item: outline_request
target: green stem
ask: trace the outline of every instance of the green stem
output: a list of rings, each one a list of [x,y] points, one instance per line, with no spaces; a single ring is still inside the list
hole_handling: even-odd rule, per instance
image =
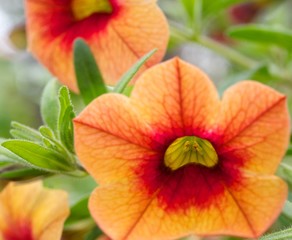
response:
[[[187,29],[179,30],[178,27],[171,26],[171,30],[172,36],[179,40],[184,41],[189,41],[196,42],[201,45],[213,50],[231,61],[243,67],[248,69],[256,67],[258,64],[257,62],[243,55],[242,54],[226,45],[224,45],[206,36],[195,36],[193,35],[191,30]]]

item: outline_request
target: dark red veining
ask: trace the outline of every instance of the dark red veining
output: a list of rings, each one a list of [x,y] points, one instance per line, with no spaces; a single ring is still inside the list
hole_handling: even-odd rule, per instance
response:
[[[37,4],[39,4],[43,10],[38,10],[39,16],[38,21],[41,21],[44,28],[44,34],[53,40],[58,37],[63,37],[63,44],[68,44],[70,47],[75,38],[80,37],[86,39],[92,35],[103,31],[106,27],[110,20],[116,17],[119,13],[121,7],[117,0],[109,0],[111,4],[113,9],[112,13],[95,13],[81,20],[76,20],[73,14],[71,6],[71,0],[50,0],[46,1],[41,1]]]
[[[192,136],[197,136],[209,140],[212,144],[219,155],[219,162],[215,167],[211,168],[193,164],[187,165],[174,171],[171,170],[164,165],[164,153],[169,145],[177,138],[181,137],[176,134],[166,133],[157,133],[154,143],[158,146],[152,146],[158,152],[151,161],[145,160],[141,165],[136,168],[136,173],[140,180],[141,185],[151,197],[155,193],[161,205],[166,211],[187,210],[191,205],[200,208],[206,208],[220,197],[224,193],[225,189],[240,183],[242,178],[240,174],[239,167],[243,165],[244,157],[233,151],[230,151],[220,154],[220,137],[215,134],[206,133],[198,129],[193,131]],[[187,134],[190,135],[190,130]]]

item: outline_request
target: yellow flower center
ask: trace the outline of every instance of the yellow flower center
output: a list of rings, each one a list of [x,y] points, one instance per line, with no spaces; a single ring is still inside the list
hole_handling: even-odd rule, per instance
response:
[[[218,162],[218,156],[214,148],[211,143],[207,140],[203,139],[193,136],[185,136],[187,137],[182,137],[175,140],[167,149],[164,156],[164,161],[165,165],[173,170],[177,169],[191,163],[201,165],[207,167],[214,167]]]
[[[71,5],[74,17],[78,20],[80,20],[90,16],[91,15],[95,13],[111,13],[112,11],[112,7],[109,1],[110,0],[72,0]]]

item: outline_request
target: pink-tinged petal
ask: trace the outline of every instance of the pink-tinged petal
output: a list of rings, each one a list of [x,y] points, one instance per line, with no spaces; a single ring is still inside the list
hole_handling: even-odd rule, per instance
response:
[[[234,235],[253,238],[259,236],[268,228],[278,215],[281,210],[287,194],[287,187],[285,183],[277,177],[269,176],[253,176],[246,175],[239,184],[230,188],[226,187],[224,191],[220,196],[215,198],[206,206],[198,205],[200,206],[193,205],[186,208],[179,205],[170,211],[161,203],[158,197],[160,192],[164,187],[168,187],[167,183],[150,196],[146,193],[134,182],[130,185],[115,185],[100,187],[96,189],[90,199],[90,210],[94,218],[99,225],[108,235],[114,239],[137,239],[141,240],[145,239],[174,239],[191,234],[207,236],[214,235]],[[209,185],[209,191],[215,195],[213,185]],[[225,183],[216,183],[224,185]],[[171,193],[175,196],[175,192]],[[277,196],[277,198],[270,197]]]
[[[20,185],[22,184],[11,183],[6,186],[1,193],[1,205],[7,213],[6,217],[8,218],[8,216],[13,218],[26,219],[30,217],[31,212],[35,205],[38,200],[38,196],[42,193],[42,186],[41,182],[35,182],[30,184]],[[36,197],[28,201],[31,197],[32,189]],[[3,215],[1,212],[0,218],[3,219]]]
[[[145,161],[157,160],[156,152],[151,149],[153,143],[151,139],[151,130],[147,124],[141,120],[138,114],[132,106],[129,99],[121,95],[115,94],[108,94],[100,97],[94,101],[74,120],[75,132],[75,148],[79,158],[89,172],[99,183],[113,181],[125,181],[131,178],[132,174],[132,168]]]
[[[208,130],[216,120],[215,117],[219,107],[219,98],[216,90],[213,84],[203,72],[197,68],[177,58],[175,58],[166,62],[153,67],[140,77],[131,95],[131,99],[139,104],[139,110],[141,118],[145,119],[159,133],[163,134],[162,138],[171,138],[181,136],[194,135],[199,137],[208,135]]]
[[[282,158],[288,145],[289,139],[289,114],[286,105],[286,97],[272,89],[256,82],[246,81],[235,85],[227,90],[223,95],[222,106],[222,110],[218,120],[218,145],[217,150],[222,159],[229,158],[231,164],[236,164],[252,171],[266,173],[274,173]]]
[[[62,227],[64,223],[69,214],[68,197],[67,193],[61,190],[43,190],[42,194],[39,198],[38,203],[34,208],[32,214],[32,224],[35,230],[34,231],[36,238],[42,240],[49,240],[56,239],[56,236],[61,236],[62,232]]]
[[[44,189],[40,181],[28,183],[23,184],[11,183],[0,193],[0,240],[1,236],[8,240],[21,240],[25,238],[27,240],[46,240],[59,239],[61,236],[64,222],[69,214],[69,209],[67,196],[66,192],[59,190],[52,190]]]

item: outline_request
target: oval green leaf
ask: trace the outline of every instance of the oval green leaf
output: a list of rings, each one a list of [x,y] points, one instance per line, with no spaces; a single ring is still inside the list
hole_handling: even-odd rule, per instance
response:
[[[108,92],[103,80],[102,76],[99,70],[94,57],[85,41],[81,39],[77,39],[74,43],[74,63],[76,76],[79,90],[83,100],[85,104],[89,104],[92,100],[101,95]]]
[[[262,44],[272,45],[276,45],[283,48],[288,50],[291,51],[292,45],[292,32],[290,29],[278,28],[280,27],[274,28],[270,26],[262,25],[251,24],[249,25],[239,26],[233,27],[228,30],[228,33],[230,37],[242,40],[251,41],[255,43]]]
[[[54,80],[54,79],[47,83],[46,87],[44,89],[41,100],[41,114],[43,122],[49,127],[57,134],[58,130],[57,129],[57,124],[59,111],[58,94],[59,85],[56,80]]]
[[[122,93],[126,87],[127,85],[138,71],[143,65],[157,50],[158,49],[153,49],[142,57],[126,72],[121,78],[115,87],[114,86],[113,92],[120,93]]]
[[[23,140],[9,140],[2,143],[2,146],[15,154],[23,159],[31,166],[45,171],[56,172],[65,172],[74,170],[74,166],[70,165],[66,158],[60,154],[50,149],[44,147],[35,143]]]

